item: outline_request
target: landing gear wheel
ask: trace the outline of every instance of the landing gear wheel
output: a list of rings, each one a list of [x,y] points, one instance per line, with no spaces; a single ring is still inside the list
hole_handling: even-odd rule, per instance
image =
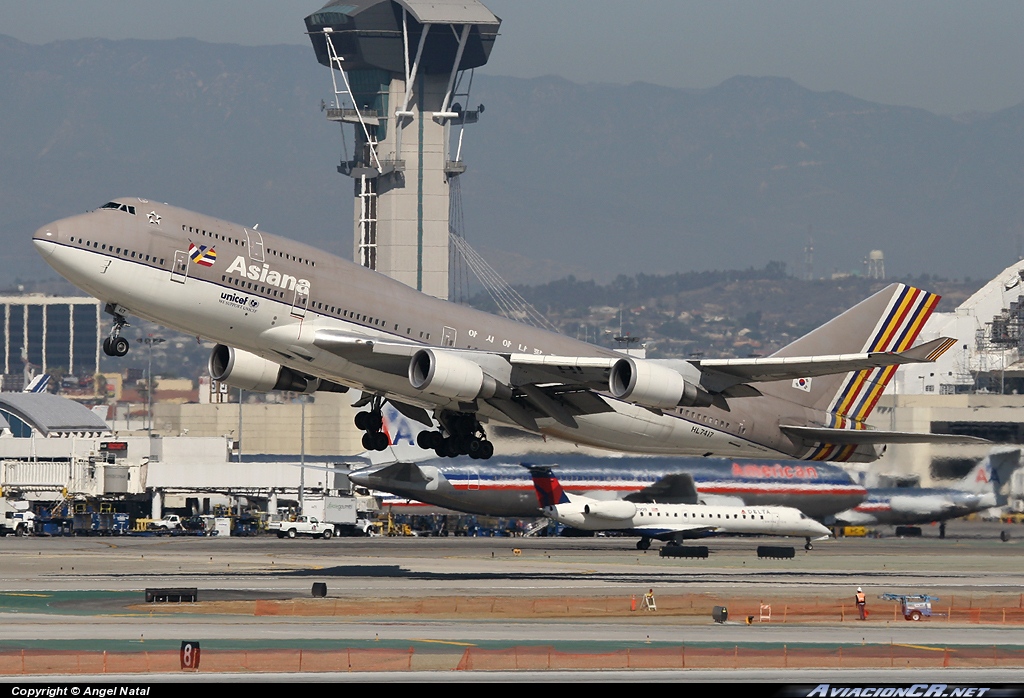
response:
[[[387,434],[377,431],[379,432],[367,434],[372,437],[373,443],[373,450],[382,451],[386,450],[391,445]]]
[[[639,550],[645,551],[649,549],[651,545],[651,539],[644,537],[639,540],[636,544],[636,548]]]
[[[358,412],[354,417],[354,424],[356,428],[362,431],[367,431],[368,425],[367,420],[368,416],[368,412]]]
[[[809,551],[813,549],[813,547],[812,543],[810,539],[807,539],[804,548],[805,550]]]
[[[454,458],[461,454],[457,441],[453,438],[449,437],[444,439],[442,443],[441,449],[443,452],[445,457]]]
[[[105,312],[109,313],[113,317],[114,321],[113,326],[109,335],[103,342],[103,350],[108,356],[121,357],[125,356],[129,350],[129,341],[120,336],[122,329],[129,325],[124,315],[118,311],[121,307],[109,302],[105,308]]]
[[[374,434],[368,432],[363,434],[361,441],[362,446],[365,451],[369,451],[376,450],[375,443],[375,434]]]

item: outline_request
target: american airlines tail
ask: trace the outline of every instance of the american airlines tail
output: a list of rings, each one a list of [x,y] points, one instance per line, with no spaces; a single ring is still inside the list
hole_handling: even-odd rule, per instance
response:
[[[1008,484],[1013,474],[1020,466],[1020,448],[1010,449],[993,449],[986,458],[982,460],[961,480],[955,485],[956,489],[972,493],[981,494],[991,493],[995,495],[997,506],[1004,506],[1007,501],[1007,495],[1001,493],[1003,486]]]
[[[531,468],[530,470],[540,507],[543,508],[571,502],[550,468]]]

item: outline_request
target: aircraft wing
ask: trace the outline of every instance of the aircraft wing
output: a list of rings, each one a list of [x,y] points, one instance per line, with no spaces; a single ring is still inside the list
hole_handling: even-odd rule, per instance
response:
[[[365,368],[403,377],[409,376],[411,363],[417,352],[424,351],[476,365],[505,389],[482,399],[508,417],[513,422],[530,430],[537,430],[536,418],[551,417],[565,426],[576,427],[574,416],[612,411],[611,407],[595,392],[608,389],[610,369],[619,359],[615,357],[580,357],[491,352],[478,350],[428,347],[412,343],[379,341],[337,330],[322,329],[315,332],[314,346]]]
[[[318,329],[314,334],[313,346],[359,366],[410,380],[410,390],[401,394],[412,403],[437,406],[481,399],[522,427],[536,432],[538,418],[548,417],[569,428],[577,428],[575,416],[613,411],[604,395],[656,410],[671,409],[679,405],[707,406],[724,398],[758,393],[756,388],[745,384],[851,372],[897,364],[932,361],[956,342],[944,337],[901,352],[875,352],[840,355],[659,362],[620,355],[600,356],[562,356],[424,346],[413,342],[383,341],[336,329]],[[486,388],[470,389],[471,374],[484,381]],[[421,363],[422,383],[433,382],[417,388],[413,375]],[[302,357],[301,347],[290,345],[290,351]]]
[[[654,524],[636,527],[630,530],[651,538],[660,539],[671,539],[677,537],[681,534],[683,538],[695,538],[713,535],[721,531],[720,527],[694,524],[690,525],[683,524],[661,525]]]
[[[919,345],[902,352],[875,352],[852,354],[810,356],[696,360],[691,362],[703,372],[702,386],[713,392],[719,392],[733,385],[742,383],[780,381],[836,374],[894,365],[934,361],[958,341],[952,338],[940,338]]]
[[[843,429],[805,426],[781,425],[780,430],[811,444],[817,443],[866,445],[880,443],[923,443],[946,444],[969,444],[992,443],[984,438],[961,435],[905,432],[870,429]]]

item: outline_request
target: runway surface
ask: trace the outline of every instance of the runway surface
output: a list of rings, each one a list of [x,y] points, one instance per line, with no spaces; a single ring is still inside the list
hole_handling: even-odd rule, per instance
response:
[[[922,593],[960,601],[993,596],[1024,605],[1024,526],[953,521],[944,541],[929,527],[922,538],[843,539],[818,542],[809,553],[799,546],[792,560],[758,560],[756,545],[793,543],[776,539],[713,539],[705,542],[712,551],[707,560],[660,558],[655,549],[640,553],[631,538],[535,539],[483,538],[345,538],[328,540],[257,538],[0,538],[0,620],[4,628],[0,649],[36,648],[134,650],[177,648],[182,639],[201,640],[205,647],[242,648],[415,647],[417,653],[457,653],[467,646],[498,648],[542,643],[567,652],[609,651],[624,647],[685,645],[758,646],[902,645],[935,648],[949,645],[1024,649],[1024,626],[893,619],[877,596],[883,592]],[[740,619],[717,625],[708,617],[639,612],[608,618],[478,617],[421,617],[405,614],[359,617],[196,612],[196,606],[171,613],[144,605],[141,592],[148,587],[197,587],[201,603],[309,599],[313,582],[326,582],[329,601],[486,597],[530,600],[640,597],[648,588],[663,596],[704,595],[771,601],[778,607],[812,598],[852,598],[855,587],[863,586],[876,613],[866,622],[769,623],[747,624]]]

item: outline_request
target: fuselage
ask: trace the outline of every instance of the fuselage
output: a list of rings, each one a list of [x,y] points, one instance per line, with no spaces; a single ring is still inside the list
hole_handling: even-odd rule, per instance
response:
[[[564,525],[581,530],[613,530],[630,531],[652,538],[697,538],[721,534],[746,535],[790,536],[812,538],[828,537],[830,533],[829,529],[795,509],[787,507],[745,507],[675,504],[653,504],[639,503],[631,506],[627,516],[615,516],[615,511],[604,513],[597,507],[602,503],[584,498],[579,498],[567,503],[545,506],[542,511],[548,517]],[[615,502],[620,505],[631,504],[627,502]]]
[[[852,508],[864,500],[867,490],[854,482],[845,470],[833,464],[695,458],[626,457],[604,458],[575,455],[530,455],[519,458],[497,457],[485,463],[466,458],[450,460],[435,459],[398,468],[391,466],[372,466],[351,472],[350,479],[358,485],[391,493],[412,500],[401,509],[411,511],[427,510],[416,502],[463,512],[493,516],[528,517],[541,515],[530,472],[519,463],[552,468],[557,471],[561,485],[567,492],[602,500],[619,499],[653,486],[665,477],[679,474],[691,476],[701,499],[709,502],[724,501],[751,506],[780,506],[793,507],[818,520],[825,520],[839,512]],[[413,467],[420,471],[413,475],[405,471]]]
[[[174,329],[245,351],[294,370],[354,388],[430,408],[443,408],[434,397],[421,394],[410,385],[410,377],[366,367],[313,345],[318,330],[337,330],[369,340],[488,352],[587,357],[618,357],[617,352],[428,296],[364,267],[292,240],[145,199],[118,198],[103,208],[44,226],[33,237],[38,251],[60,274],[86,292],[129,313]],[[638,453],[806,458],[817,449],[780,431],[779,424],[828,424],[830,415],[769,394],[731,398],[727,405],[651,410],[601,395],[605,411],[583,411],[574,428],[547,417],[537,420],[537,431],[572,442]],[[508,416],[482,401],[476,407],[479,419],[509,423]],[[879,451],[866,445],[847,455],[849,460],[874,460]],[[692,381],[700,382],[699,370],[686,364]]]
[[[945,488],[888,488],[868,490],[866,499],[855,507],[836,515],[836,520],[849,525],[918,525],[957,518],[993,507],[998,505],[996,496],[993,492],[975,493]]]

